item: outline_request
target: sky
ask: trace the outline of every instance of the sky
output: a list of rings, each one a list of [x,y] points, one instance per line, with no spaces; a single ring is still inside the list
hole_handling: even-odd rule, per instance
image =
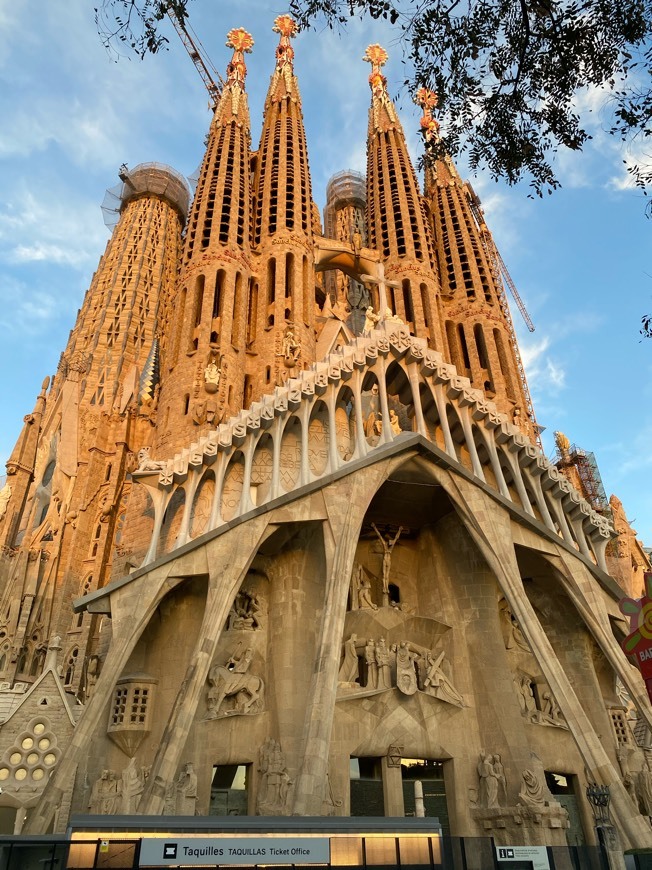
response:
[[[44,3],[40,0],[0,0],[0,411],[0,474],[46,375],[54,373],[90,280],[109,238],[100,209],[105,190],[117,184],[119,165],[158,161],[190,176],[200,164],[210,119],[207,92],[170,23],[163,22],[170,49],[143,61],[107,52],[96,32],[92,2]],[[481,198],[489,227],[536,328],[530,335],[513,304],[512,312],[546,455],[554,454],[553,430],[562,430],[572,443],[595,454],[607,494],[616,493],[644,544],[652,546],[652,341],[640,339],[640,316],[652,311],[651,221],[645,218],[645,197],[628,183],[622,147],[605,132],[608,122],[600,108],[601,94],[589,93],[578,99],[594,136],[583,154],[561,153],[554,164],[563,188],[542,200],[527,199],[527,185],[511,188],[481,175],[469,178]],[[343,168],[365,172],[365,142],[369,101],[368,66],[360,60],[368,43],[381,42],[391,55],[385,68],[391,95],[395,97],[414,163],[419,156],[418,111],[401,85],[407,76],[395,30],[375,22],[356,20],[341,35],[322,28],[300,34],[295,43],[295,66],[301,90],[315,200],[323,210],[327,180]],[[264,99],[274,62],[273,18],[287,9],[265,0],[192,0],[189,20],[216,68],[223,74],[231,53],[223,43],[230,28],[244,26],[255,37],[254,51],[247,57],[253,148],[257,148]],[[460,173],[468,174],[460,158]]]

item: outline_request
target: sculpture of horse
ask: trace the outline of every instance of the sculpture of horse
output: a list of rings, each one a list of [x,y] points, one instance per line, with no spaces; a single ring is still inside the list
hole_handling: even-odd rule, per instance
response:
[[[209,680],[211,687],[207,692],[208,719],[218,718],[224,699],[236,696],[236,707],[224,715],[244,714],[257,712],[262,708],[264,692],[264,683],[262,678],[251,674],[235,672],[224,666],[213,666],[209,673]]]

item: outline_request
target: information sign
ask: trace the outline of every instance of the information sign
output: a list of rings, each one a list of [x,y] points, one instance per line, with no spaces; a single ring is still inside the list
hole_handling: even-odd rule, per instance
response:
[[[328,864],[330,860],[330,843],[328,838],[246,837],[214,837],[208,838],[188,837],[180,838],[142,838],[139,866],[146,867],[226,865],[285,864]]]

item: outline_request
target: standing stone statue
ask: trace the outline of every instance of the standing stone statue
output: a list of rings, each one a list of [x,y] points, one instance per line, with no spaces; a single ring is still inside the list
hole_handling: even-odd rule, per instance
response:
[[[122,781],[117,779],[115,772],[109,769],[104,769],[99,777],[96,781],[93,786],[89,803],[89,811],[93,814],[115,814],[120,812],[122,801],[121,791],[122,785]]]
[[[194,767],[191,762],[187,762],[180,773],[176,782],[176,815],[195,816],[196,810],[197,788],[197,777],[194,771]]]
[[[358,635],[352,634],[348,640],[344,642],[344,655],[338,676],[338,681],[344,683],[353,683],[358,681],[358,660],[356,644]]]
[[[365,648],[365,661],[367,668],[367,673],[366,688],[377,689],[378,679],[378,675],[375,648],[375,643],[373,639],[368,639]]]
[[[378,610],[377,605],[374,604],[371,599],[371,584],[369,580],[365,575],[363,567],[359,565],[356,579],[356,583],[358,598],[358,605],[360,609],[367,609]]]
[[[645,752],[645,764],[637,775],[636,784],[636,792],[638,796],[641,813],[646,816],[652,818],[652,777],[651,756],[650,752]]]
[[[377,668],[378,682],[378,688],[383,689],[387,689],[391,688],[390,654],[386,644],[385,638],[381,637],[375,647],[375,655]]]
[[[132,757],[127,765],[122,772],[122,782],[121,786],[122,798],[122,807],[121,811],[124,815],[128,815],[136,813],[144,787],[144,779],[143,770],[136,767],[135,757]]]
[[[287,771],[285,758],[278,741],[269,737],[260,748],[258,772],[262,775],[258,791],[256,811],[257,815],[288,815],[288,793],[292,782]]]
[[[7,510],[7,506],[12,494],[12,489],[8,481],[1,490],[0,488],[0,521],[4,518]]]
[[[480,782],[479,796],[481,805],[488,809],[498,808],[500,806],[498,794],[499,792],[499,775],[494,766],[492,755],[486,753],[482,749],[477,769]]]

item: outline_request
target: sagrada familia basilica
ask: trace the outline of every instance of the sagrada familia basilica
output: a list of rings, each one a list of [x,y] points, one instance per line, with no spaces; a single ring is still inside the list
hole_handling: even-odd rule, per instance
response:
[[[619,646],[629,628],[617,605],[625,595],[640,596],[647,560],[619,505],[598,511],[571,464],[544,457],[492,239],[476,194],[447,157],[431,160],[421,188],[383,74],[387,53],[377,44],[366,50],[371,72],[366,177],[346,171],[331,179],[323,225],[313,195],[289,18],[281,15],[258,151],[252,151],[245,60],[254,40],[241,28],[228,36],[233,55],[212,120],[194,198],[182,176],[161,164],[122,167],[119,216],[53,377],[46,380],[10,457],[0,504],[0,825],[7,833],[63,832],[73,816],[107,816],[436,817],[444,833],[519,846],[596,843],[587,785],[609,786],[612,825],[623,848],[652,844],[652,711],[642,680]],[[418,92],[424,144],[438,136],[434,93]],[[570,444],[558,435],[562,459]]]

